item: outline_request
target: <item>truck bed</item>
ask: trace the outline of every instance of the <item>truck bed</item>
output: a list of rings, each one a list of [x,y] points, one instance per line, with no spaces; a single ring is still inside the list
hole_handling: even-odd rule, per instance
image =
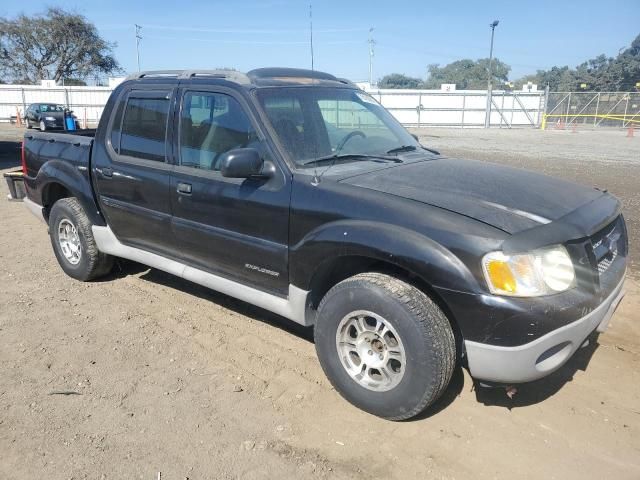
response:
[[[95,134],[95,129],[77,130],[73,133],[31,131],[25,134],[24,141],[24,151],[27,177],[36,177],[42,166],[48,161],[55,160],[71,163],[77,167],[89,167],[90,154]]]

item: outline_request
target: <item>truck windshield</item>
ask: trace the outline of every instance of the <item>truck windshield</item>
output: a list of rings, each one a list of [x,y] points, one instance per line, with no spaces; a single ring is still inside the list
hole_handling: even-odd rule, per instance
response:
[[[370,96],[362,91],[343,88],[317,87],[266,88],[258,90],[258,99],[280,142],[298,168],[311,167],[322,161],[340,158],[347,161],[354,161],[370,159],[377,161],[390,155],[422,148],[416,140],[378,103]]]

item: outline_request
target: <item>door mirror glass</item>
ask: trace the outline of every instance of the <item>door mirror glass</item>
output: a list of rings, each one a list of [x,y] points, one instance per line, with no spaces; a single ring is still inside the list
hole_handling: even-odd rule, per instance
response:
[[[246,178],[260,176],[265,176],[262,174],[263,164],[263,160],[257,150],[252,148],[238,148],[226,152],[222,154],[219,160],[221,173],[224,177],[235,178]]]

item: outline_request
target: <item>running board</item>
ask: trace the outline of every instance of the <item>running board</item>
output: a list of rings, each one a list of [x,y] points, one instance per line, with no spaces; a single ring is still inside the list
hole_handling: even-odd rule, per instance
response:
[[[104,253],[128,259],[161,270],[238,299],[285,317],[295,322],[305,326],[311,325],[313,316],[306,314],[306,303],[308,292],[290,284],[288,298],[282,298],[242,284],[178,262],[144,250],[122,244],[115,236],[110,227],[92,226],[93,235],[98,249]]]

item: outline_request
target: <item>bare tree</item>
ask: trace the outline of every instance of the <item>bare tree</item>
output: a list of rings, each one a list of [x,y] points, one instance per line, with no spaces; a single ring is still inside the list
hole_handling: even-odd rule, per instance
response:
[[[108,42],[101,38],[95,26],[82,15],[71,13],[59,8],[49,8],[44,15],[29,16],[21,15],[14,19],[0,18],[0,73],[7,78],[28,80],[34,84],[43,79],[52,79],[56,81],[71,77],[83,79],[91,75],[116,73],[122,70],[113,55],[114,44]]]

